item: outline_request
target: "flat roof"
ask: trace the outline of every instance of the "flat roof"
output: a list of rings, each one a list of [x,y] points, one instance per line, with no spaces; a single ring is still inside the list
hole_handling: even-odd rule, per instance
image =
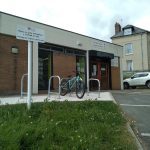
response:
[[[36,21],[29,19],[14,15],[0,11],[0,13],[8,15],[19,18],[25,20],[36,23],[50,27],[61,30],[67,32],[68,32],[79,35],[85,37],[97,40],[108,43],[114,45],[116,45],[122,47],[121,45],[116,44],[106,41],[100,39],[85,35],[71,31],[60,28],[50,25]]]

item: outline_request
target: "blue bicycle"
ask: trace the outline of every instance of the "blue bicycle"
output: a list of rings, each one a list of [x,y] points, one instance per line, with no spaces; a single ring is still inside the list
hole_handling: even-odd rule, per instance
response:
[[[72,77],[68,79],[63,79],[61,82],[61,86],[60,84],[61,90],[60,95],[65,96],[66,94],[72,92],[70,91],[74,91],[76,92],[76,96],[80,99],[84,96],[85,92],[85,85],[82,78],[81,78],[79,73],[76,73],[78,74],[74,77]]]

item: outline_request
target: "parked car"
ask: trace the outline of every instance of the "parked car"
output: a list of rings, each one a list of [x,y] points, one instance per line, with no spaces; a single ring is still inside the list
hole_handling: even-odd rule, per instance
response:
[[[129,89],[130,87],[134,89],[135,88],[138,86],[148,86],[146,87],[150,88],[150,72],[139,72],[141,73],[137,73],[132,76],[130,77],[132,78],[128,78],[124,80],[123,79],[124,89]]]

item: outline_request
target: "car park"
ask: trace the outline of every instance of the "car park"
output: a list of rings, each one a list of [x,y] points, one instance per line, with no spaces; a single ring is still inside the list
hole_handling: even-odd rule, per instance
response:
[[[138,86],[147,86],[147,88],[150,88],[150,72],[139,72],[141,73],[137,73],[132,76],[131,77],[124,80],[123,81],[124,89],[129,89],[130,87],[134,89],[135,88]]]

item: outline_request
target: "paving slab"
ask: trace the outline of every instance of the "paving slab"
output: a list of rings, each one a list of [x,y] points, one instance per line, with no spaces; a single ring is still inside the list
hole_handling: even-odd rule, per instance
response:
[[[45,100],[52,101],[66,101],[64,100],[73,101],[79,101],[90,100],[107,101],[113,101],[115,104],[115,101],[111,93],[109,92],[101,92],[100,95],[96,92],[90,92],[89,94],[85,93],[84,97],[82,99],[78,99],[75,94],[75,93],[68,94],[64,96],[60,96],[60,99],[59,97],[56,93],[52,93],[48,99],[48,95],[46,94],[33,95],[32,98],[32,102],[44,102]],[[27,98],[25,95],[22,99],[19,94],[14,96],[6,96],[0,97],[0,105],[13,104],[22,103],[26,103],[27,99]]]

